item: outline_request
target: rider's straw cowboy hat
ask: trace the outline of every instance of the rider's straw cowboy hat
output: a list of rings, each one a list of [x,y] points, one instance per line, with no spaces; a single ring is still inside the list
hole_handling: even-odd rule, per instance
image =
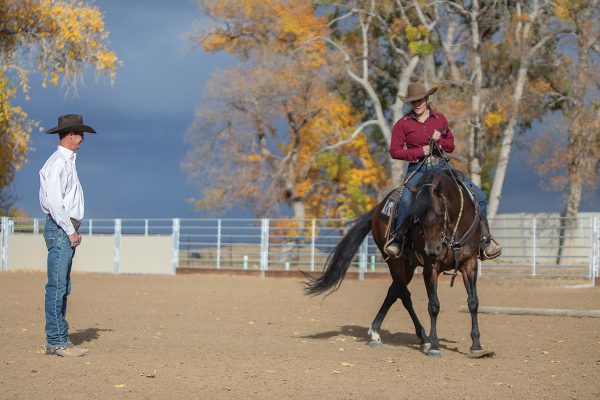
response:
[[[52,128],[47,131],[48,134],[78,132],[85,132],[96,133],[96,131],[90,126],[83,124],[83,118],[81,115],[73,114],[67,114],[58,117],[58,125]]]
[[[399,96],[401,100],[405,103],[425,98],[429,96],[437,91],[436,86],[428,90],[426,88],[421,82],[416,82],[415,83],[411,83],[408,87],[406,96]]]

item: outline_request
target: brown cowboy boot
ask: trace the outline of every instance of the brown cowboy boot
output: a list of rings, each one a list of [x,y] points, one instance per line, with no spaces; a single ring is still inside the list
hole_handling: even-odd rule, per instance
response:
[[[500,256],[502,251],[502,246],[492,237],[487,220],[482,218],[481,223],[481,239],[480,260],[488,260],[496,258]]]

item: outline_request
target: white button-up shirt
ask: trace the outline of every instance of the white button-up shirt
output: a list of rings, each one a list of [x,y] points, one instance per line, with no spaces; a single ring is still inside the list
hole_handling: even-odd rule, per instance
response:
[[[39,193],[40,205],[43,212],[50,215],[55,222],[69,235],[75,233],[75,230],[71,223],[70,218],[81,221],[84,215],[84,197],[82,188],[78,178],[75,161],[76,161],[76,153],[62,146],[58,146],[58,150],[54,152],[46,162],[40,171],[40,189]]]

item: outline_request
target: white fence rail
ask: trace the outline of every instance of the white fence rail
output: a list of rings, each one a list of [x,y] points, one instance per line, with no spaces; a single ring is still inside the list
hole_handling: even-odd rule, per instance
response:
[[[341,239],[350,225],[349,221],[324,219],[299,220],[275,219],[95,219],[84,221],[80,230],[86,236],[114,236],[114,271],[119,272],[121,237],[172,236],[172,270],[181,269],[254,270],[261,271],[320,271],[329,254]],[[498,259],[481,263],[480,275],[589,279],[593,281],[598,274],[598,265],[600,261],[600,216],[593,214],[570,220],[551,215],[514,214],[501,216],[492,221],[492,230],[496,238],[503,246],[503,254]],[[12,235],[42,235],[45,219],[14,219],[2,217],[0,248],[0,262],[3,271],[9,269],[10,251],[8,238]],[[387,272],[387,267],[372,239],[369,235],[357,253],[352,268],[361,278],[370,273]]]

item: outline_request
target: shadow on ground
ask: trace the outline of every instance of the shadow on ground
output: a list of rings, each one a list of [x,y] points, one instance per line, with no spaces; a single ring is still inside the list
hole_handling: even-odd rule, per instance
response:
[[[112,329],[92,328],[87,328],[87,329],[74,332],[69,334],[69,338],[70,338],[74,345],[79,345],[84,343],[93,341],[99,338],[99,332],[112,332]]]
[[[351,336],[363,341],[368,345],[371,339],[368,333],[369,328],[367,327],[352,325],[344,325],[337,330],[315,333],[315,334],[303,336],[304,339],[327,339],[338,336]],[[380,332],[381,339],[384,345],[407,347],[420,351],[420,339],[416,334],[403,332],[393,333],[383,328]],[[445,338],[439,338],[439,346],[440,350],[446,350],[463,354],[467,354],[459,351],[457,347],[452,345],[458,343]]]

